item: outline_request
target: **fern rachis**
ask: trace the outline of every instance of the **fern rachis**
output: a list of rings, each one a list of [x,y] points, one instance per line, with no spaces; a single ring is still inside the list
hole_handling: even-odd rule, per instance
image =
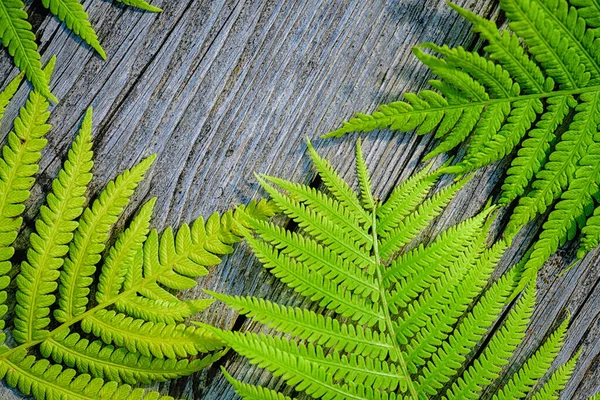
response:
[[[29,235],[29,248],[16,276],[17,289],[12,334],[18,345],[11,348],[4,344],[6,337],[2,334],[0,348],[0,374],[8,384],[39,399],[158,399],[158,393],[144,394],[143,389],[132,389],[131,385],[161,381],[191,374],[222,357],[223,343],[208,331],[185,323],[187,318],[209,306],[213,300],[181,300],[174,292],[197,285],[194,277],[207,275],[209,267],[220,263],[220,257],[233,251],[231,245],[241,240],[248,217],[264,218],[273,214],[272,206],[264,201],[241,206],[222,215],[216,213],[206,220],[200,218],[190,225],[184,224],[175,232],[170,227],[160,234],[149,226],[155,199],[145,203],[103,257],[111,231],[154,159],[152,155],[111,181],[92,203],[86,207],[85,193],[92,178],[92,109],[85,115],[79,132],[35,222],[35,231]],[[0,159],[0,312],[3,317],[8,311],[6,304],[12,266],[13,244],[22,225],[23,202],[28,198],[48,131],[49,103],[39,92],[33,91],[18,117]],[[4,108],[21,80],[21,75],[0,95],[0,108]],[[48,80],[54,65],[54,58],[45,70]],[[91,288],[95,288],[95,301],[90,305]],[[96,269],[100,271],[96,285]]]
[[[260,262],[284,283],[325,311],[280,305],[264,299],[209,293],[241,313],[249,316],[282,335],[222,331],[206,326],[234,350],[286,382],[296,390],[314,398],[333,399],[380,399],[442,397],[461,399],[478,397],[490,383],[494,382],[523,338],[533,310],[535,291],[533,284],[526,287],[500,327],[476,354],[472,350],[488,333],[516,292],[523,265],[515,267],[486,288],[496,265],[508,245],[502,240],[488,248],[487,241],[493,207],[443,232],[427,246],[421,245],[402,251],[443,209],[467,180],[459,181],[427,198],[428,193],[441,175],[426,168],[396,188],[385,203],[376,199],[370,190],[370,178],[358,144],[357,149],[357,171],[360,193],[356,195],[309,143],[309,153],[329,193],[264,175],[259,180],[279,209],[297,224],[298,232],[291,231],[264,220],[251,222],[252,232],[246,229],[246,238]],[[498,397],[521,398],[538,391],[532,388],[547,372],[561,345],[566,327],[565,322],[509,382],[496,390]],[[243,399],[290,399],[281,393],[237,381],[225,373]],[[540,389],[555,395],[563,388],[574,364],[570,364],[556,375],[557,385]]]
[[[473,28],[486,42],[485,55],[467,51],[460,47],[453,49],[428,43],[414,49],[415,55],[441,79],[429,81],[437,91],[425,90],[418,94],[406,94],[406,100],[384,105],[371,115],[360,114],[327,136],[339,136],[352,131],[369,131],[379,128],[407,131],[417,128],[419,134],[435,131],[442,143],[429,156],[450,150],[469,138],[466,156],[456,164],[445,168],[445,172],[461,174],[495,161],[517,150],[502,187],[501,204],[510,204],[514,199],[518,201],[505,233],[509,239],[525,224],[548,208],[552,210],[527,264],[530,278],[560,245],[582,231],[582,240],[578,254],[579,258],[600,242],[596,226],[598,220],[590,217],[599,204],[595,197],[595,184],[600,174],[596,171],[588,171],[594,163],[598,140],[598,102],[600,87],[600,40],[596,36],[600,9],[588,2],[573,0],[500,0],[500,6],[506,14],[509,29],[500,31],[495,24],[451,3],[451,7],[472,24]],[[439,54],[440,58],[424,53],[423,48]],[[564,133],[556,135],[563,126]]]

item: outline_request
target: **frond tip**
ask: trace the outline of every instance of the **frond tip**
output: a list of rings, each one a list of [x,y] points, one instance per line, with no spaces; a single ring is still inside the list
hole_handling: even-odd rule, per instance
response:
[[[294,291],[315,303],[322,311],[280,305],[264,299],[208,293],[238,311],[276,331],[273,335],[225,331],[202,325],[236,352],[280,378],[296,391],[324,399],[386,399],[446,396],[451,399],[477,398],[498,377],[525,335],[535,300],[534,285],[527,286],[499,329],[493,332],[477,354],[473,350],[477,343],[482,343],[513,297],[522,272],[520,266],[512,268],[495,282],[489,283],[495,267],[508,246],[504,240],[487,247],[488,232],[494,207],[489,206],[479,214],[442,233],[427,246],[413,244],[408,251],[405,247],[442,211],[465,180],[428,195],[441,174],[425,169],[397,187],[385,202],[374,201],[369,174],[358,144],[356,158],[360,194],[354,193],[327,161],[321,158],[309,141],[309,152],[329,191],[323,192],[274,177],[258,178],[281,211],[296,222],[299,230],[291,231],[268,221],[254,220],[246,237],[256,256],[273,274]],[[562,343],[565,328],[564,324],[497,396],[525,398],[548,370]],[[225,376],[244,399],[290,399],[281,393],[237,381],[224,371]]]

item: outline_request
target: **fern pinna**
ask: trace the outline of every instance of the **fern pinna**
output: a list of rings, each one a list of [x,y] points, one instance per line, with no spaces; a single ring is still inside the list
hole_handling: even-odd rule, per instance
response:
[[[424,90],[417,94],[405,93],[405,100],[384,105],[371,115],[360,114],[327,136],[339,136],[352,131],[370,131],[381,127],[404,132],[416,129],[419,134],[433,132],[442,142],[428,156],[450,151],[469,137],[467,152],[463,160],[444,170],[450,173],[463,174],[516,152],[502,187],[501,204],[508,204],[518,199],[505,233],[509,239],[527,222],[551,209],[547,220],[527,264],[528,275],[533,276],[549,256],[568,239],[573,239],[581,229],[582,235],[578,259],[597,246],[600,240],[600,213],[597,182],[600,178],[600,135],[597,130],[600,117],[600,40],[597,36],[600,18],[600,2],[585,0],[499,0],[509,22],[507,30],[499,31],[495,23],[450,3],[451,7],[473,24],[473,29],[488,43],[484,48],[486,55],[455,48],[426,43],[414,49],[414,54],[440,78],[429,82],[436,91]],[[427,53],[423,49],[438,53],[439,58]]]
[[[296,223],[300,230],[292,231],[265,220],[252,219],[250,225],[255,235],[246,232],[246,237],[258,259],[280,280],[325,310],[321,313],[309,309],[276,304],[265,299],[209,293],[239,311],[285,335],[272,335],[212,330],[235,351],[280,377],[297,391],[322,399],[385,399],[445,397],[457,399],[479,398],[481,391],[497,378],[513,352],[523,339],[535,303],[535,287],[528,285],[500,327],[475,354],[474,349],[496,322],[515,292],[522,269],[514,267],[486,289],[491,273],[508,245],[502,240],[488,248],[486,244],[493,207],[445,231],[427,246],[422,245],[402,251],[443,209],[468,180],[464,179],[426,198],[441,173],[423,170],[396,188],[385,202],[376,199],[370,190],[370,179],[358,144],[357,149],[357,174],[361,193],[357,196],[322,157],[309,145],[311,157],[329,193],[265,175],[259,179],[279,209]],[[561,346],[567,325],[566,320],[495,394],[496,399],[524,398],[547,372]],[[535,394],[536,399],[552,397],[565,386],[575,364],[575,357],[557,370]],[[226,375],[244,399],[290,399],[281,393],[240,382]]]
[[[0,40],[13,58],[15,64],[26,76],[33,86],[39,93],[57,103],[56,97],[51,93],[49,83],[42,70],[40,56],[31,24],[27,21],[28,17],[23,0],[0,0]],[[99,42],[97,34],[89,21],[88,16],[79,0],[41,0],[41,4],[60,20],[65,26],[89,45],[105,60],[107,55]],[[144,0],[115,0],[121,3],[152,12],[162,12],[160,8],[153,6]]]
[[[0,375],[10,385],[38,399],[159,399],[158,393],[145,394],[141,388],[133,389],[130,385],[162,381],[190,374],[213,362],[223,354],[221,341],[209,331],[183,323],[186,318],[209,306],[213,300],[182,300],[175,295],[177,291],[194,287],[197,282],[192,278],[207,275],[208,267],[220,263],[219,256],[232,252],[231,245],[242,238],[240,226],[247,225],[246,219],[267,217],[273,214],[270,204],[263,201],[239,207],[222,215],[214,214],[205,221],[200,218],[190,225],[184,224],[178,231],[168,228],[161,234],[149,227],[155,199],[147,201],[109,249],[107,245],[112,228],[155,158],[149,157],[119,175],[87,207],[85,194],[92,177],[92,113],[90,108],[86,114],[79,132],[35,222],[35,231],[29,235],[30,246],[16,276],[16,303],[11,333],[18,346],[9,347],[2,333],[0,343]],[[8,316],[7,299],[13,267],[14,242],[22,225],[23,202],[28,198],[48,130],[49,104],[43,95],[34,90],[16,120],[0,159],[0,313]],[[19,77],[0,95],[1,112],[19,85]],[[45,69],[48,80],[55,60]]]

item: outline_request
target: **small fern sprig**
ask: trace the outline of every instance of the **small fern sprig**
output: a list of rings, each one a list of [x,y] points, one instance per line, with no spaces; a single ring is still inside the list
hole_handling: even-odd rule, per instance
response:
[[[79,132],[35,222],[35,231],[29,235],[29,248],[16,276],[17,289],[12,334],[18,346],[8,347],[4,332],[0,339],[0,377],[23,393],[39,399],[168,399],[130,386],[175,378],[191,374],[219,359],[223,354],[221,341],[208,331],[184,323],[185,319],[209,306],[213,300],[181,300],[175,292],[196,286],[194,278],[208,274],[208,267],[221,263],[220,257],[233,251],[231,245],[241,240],[250,218],[259,220],[273,215],[273,206],[265,201],[253,202],[221,215],[215,213],[206,220],[200,218],[190,225],[184,224],[176,232],[170,227],[160,234],[149,226],[155,199],[145,203],[112,246],[106,249],[112,229],[155,158],[149,157],[111,181],[87,208],[85,193],[92,178],[92,110],[88,109]],[[13,244],[22,225],[23,202],[28,198],[48,130],[49,104],[44,96],[34,90],[20,112],[0,159],[0,316],[8,313],[7,301],[14,250]],[[18,86],[20,76],[0,96],[0,107],[4,107]],[[49,79],[54,63],[54,58],[44,71]],[[100,277],[95,283],[97,269]]]
[[[59,102],[51,92],[49,82],[44,75],[41,65],[40,56],[35,38],[24,4],[21,0],[1,0],[0,5],[0,40],[7,49],[15,64],[25,75],[37,91],[45,97],[56,103]],[[41,4],[60,20],[70,30],[96,51],[102,58],[106,60],[106,53],[99,42],[97,34],[91,24],[82,4],[77,0],[41,0]],[[155,7],[143,0],[116,0],[123,4],[151,12],[162,12],[161,8]]]
[[[249,316],[282,335],[221,330],[207,327],[237,352],[286,382],[296,390],[315,398],[332,399],[391,399],[445,396],[452,399],[479,398],[482,391],[498,378],[514,351],[524,339],[535,301],[535,286],[528,285],[498,328],[475,354],[474,349],[490,331],[514,295],[523,266],[516,266],[490,285],[491,273],[508,246],[503,239],[490,247],[486,245],[493,207],[445,231],[426,246],[421,244],[407,251],[402,251],[444,208],[467,180],[458,181],[428,198],[428,193],[440,176],[440,172],[424,170],[398,186],[384,203],[371,193],[369,176],[358,142],[356,168],[361,195],[356,195],[309,143],[309,153],[329,193],[269,176],[260,176],[260,181],[279,209],[297,224],[299,231],[291,231],[266,220],[252,220],[246,238],[257,257],[270,272],[299,294],[311,299],[323,312],[278,304],[264,299],[207,292],[241,313]],[[498,389],[495,398],[524,398],[532,393],[537,382],[546,375],[563,342],[568,319],[551,335],[534,355]],[[280,400],[291,399],[281,393],[237,381],[225,373],[243,399]],[[536,392],[555,396],[564,386],[573,369],[575,358],[555,373],[556,379]]]
[[[582,238],[577,256],[578,260],[600,243],[599,208],[597,183],[600,177],[600,136],[598,130],[600,119],[600,40],[597,36],[600,9],[596,3],[582,0],[499,0],[509,22],[509,28],[500,32],[495,23],[451,3],[450,7],[471,23],[474,31],[486,41],[485,56],[462,49],[426,43],[414,49],[414,53],[439,79],[429,81],[435,91],[425,90],[417,94],[405,93],[405,100],[383,105],[373,114],[360,114],[326,136],[340,136],[353,131],[365,132],[385,128],[404,132],[416,129],[418,134],[433,132],[442,141],[429,157],[451,150],[468,138],[467,155],[456,164],[445,168],[445,172],[462,174],[498,160],[512,153],[516,153],[503,184],[500,204],[507,204],[518,199],[505,232],[509,240],[527,223],[540,214],[551,211],[527,263],[526,274],[530,279],[557,248],[581,232]],[[427,54],[424,49],[437,53],[439,57]]]

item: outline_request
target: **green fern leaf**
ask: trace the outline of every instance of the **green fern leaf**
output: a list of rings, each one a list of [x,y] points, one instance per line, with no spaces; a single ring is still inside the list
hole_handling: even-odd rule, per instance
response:
[[[50,90],[48,76],[43,72],[35,40],[35,36],[32,32],[32,28],[27,19],[27,13],[23,10],[24,6],[21,0],[5,0],[0,3],[0,39],[2,43],[8,50],[18,68],[24,72],[27,78],[41,95],[56,103],[58,102]]]
[[[160,235],[149,227],[155,199],[146,203],[113,245],[104,252],[110,230],[152,161],[147,159],[111,182],[90,207],[85,210],[87,184],[92,180],[92,111],[88,109],[79,132],[35,222],[35,232],[30,234],[28,251],[19,271],[12,272],[13,244],[21,228],[25,202],[28,198],[48,130],[49,104],[44,96],[34,90],[16,120],[0,156],[0,311],[2,317],[8,313],[6,289],[10,283],[10,274],[16,274],[17,287],[12,336],[20,344],[16,347],[0,344],[0,376],[9,385],[37,399],[171,399],[160,394],[129,386],[168,380],[191,374],[213,363],[225,354],[222,341],[207,329],[186,324],[185,319],[212,304],[212,299],[179,299],[177,290],[196,285],[195,277],[208,274],[208,268],[221,262],[220,256],[233,252],[232,245],[240,241],[254,223],[273,215],[276,209],[270,201],[253,202],[220,215],[215,213],[206,220],[199,218],[190,225],[185,224],[175,233],[169,227]],[[2,101],[12,95],[19,84],[17,78],[0,97]],[[93,289],[96,294],[94,306],[88,306],[88,294]],[[53,59],[46,69],[49,78],[53,65]],[[100,272],[97,284],[94,278],[97,267]]]
[[[525,335],[525,330],[533,312],[533,308],[535,301],[535,291],[532,286],[528,286],[524,293],[522,298],[510,312],[504,325],[494,336],[484,351],[477,359],[474,364],[465,371],[464,376],[455,383],[451,389],[452,396],[455,398],[467,398],[478,399],[480,390],[490,384],[499,374],[509,358],[520,343]]]
[[[290,397],[282,394],[269,389],[258,386],[249,385],[235,379],[228,374],[226,370],[222,366],[221,370],[226,378],[232,385],[235,389],[237,394],[240,395],[242,399],[247,400],[294,400]]]
[[[531,390],[538,380],[544,376],[551,366],[551,364],[558,354],[563,343],[569,319],[566,319],[560,326],[545,342],[535,354],[528,359],[521,369],[519,369],[497,394],[492,398],[495,400],[508,400],[516,398],[524,398]]]
[[[83,373],[87,373],[106,380],[131,384],[149,384],[155,381],[161,382],[189,375],[206,367],[220,358],[223,354],[219,352],[200,358],[191,361],[187,359],[160,359],[144,356],[139,353],[129,351],[123,347],[105,346],[101,340],[90,341],[82,338],[76,333],[67,334],[66,330],[65,333],[43,342],[40,347],[41,354],[47,358],[51,358],[58,363],[62,363]]]
[[[580,353],[577,353],[574,357],[555,371],[550,378],[535,395],[531,399],[537,400],[557,398],[560,391],[563,390],[572,374],[576,363],[579,357]]]
[[[83,7],[78,0],[42,0],[42,4],[53,14],[57,16],[67,27],[71,31],[82,38],[89,45],[98,52],[103,59],[106,59],[106,54],[99,42],[97,36],[88,19],[88,16]]]
[[[93,281],[91,277],[95,272],[95,266],[101,258],[100,253],[104,250],[112,225],[117,221],[120,214],[128,203],[138,184],[143,178],[155,157],[150,156],[131,169],[124,172],[108,185],[91,206],[84,211],[78,228],[74,235],[64,267],[61,273],[59,290],[60,294],[59,309],[55,311],[54,316],[60,322],[64,322],[85,312],[88,301],[89,287]]]
[[[595,0],[570,0],[570,4],[577,7],[578,12],[580,17],[584,19],[587,25],[596,28],[600,27],[600,4]]]
[[[44,136],[51,128],[46,123],[49,117],[48,109],[49,105],[41,95],[36,92],[32,92],[25,106],[20,109],[19,115],[15,121],[14,131],[8,133],[8,144],[4,146],[0,160],[0,288],[3,290],[7,288],[10,282],[9,273],[12,267],[11,259],[14,254],[14,249],[12,245],[16,238],[22,223],[23,203],[30,195],[29,191],[34,181],[33,176],[37,171],[40,152],[46,143]],[[1,291],[0,296],[0,315],[4,316],[8,310],[5,304],[7,296],[6,291]],[[46,74],[50,75],[54,66],[54,57],[46,68]],[[1,332],[0,341],[4,342],[5,334]],[[8,94],[17,88],[11,86]],[[0,325],[3,329],[5,323],[2,319]]]
[[[142,9],[147,11],[154,12],[162,12],[163,10],[157,7],[153,6],[147,2],[143,0],[116,0],[123,4]]]
[[[92,177],[90,172],[92,167],[91,134],[91,110],[87,111],[81,129],[57,178],[52,183],[53,191],[47,196],[47,206],[42,207],[36,225],[36,232],[30,235],[31,247],[28,252],[27,259],[21,266],[21,272],[17,279],[18,286],[15,328],[13,334],[16,340],[21,343],[44,338],[47,334],[46,328],[50,322],[50,306],[55,302],[55,296],[51,294],[57,288],[58,270],[63,264],[63,257],[68,251],[67,245],[73,238],[73,232],[77,227],[76,219],[82,214],[87,186]]]
[[[466,180],[447,187],[427,198],[427,194],[440,176],[438,172],[421,171],[394,190],[386,202],[377,202],[369,186],[370,178],[358,144],[356,159],[360,195],[353,194],[309,143],[309,152],[336,190],[318,194],[316,190],[276,178],[260,179],[281,211],[294,219],[299,228],[296,233],[267,221],[253,221],[245,235],[259,261],[286,285],[318,306],[318,311],[276,304],[264,299],[208,293],[233,308],[274,330],[277,334],[223,331],[198,323],[251,362],[279,377],[296,391],[321,399],[391,399],[445,396],[451,399],[476,398],[496,379],[524,337],[535,303],[534,286],[528,286],[499,329],[483,341],[515,295],[523,269],[522,263],[488,286],[494,268],[508,247],[504,240],[487,247],[487,241],[494,207],[489,207],[479,214],[444,232],[427,246],[417,245],[408,250],[400,248],[419,234],[444,207]],[[517,398],[524,398],[547,371],[565,332],[562,327],[511,383],[511,393],[522,393]],[[244,399],[284,399],[283,394],[242,383],[225,375]],[[350,234],[349,223],[372,235],[369,243],[358,241]],[[475,345],[484,342],[480,351],[474,352]],[[336,211],[350,218],[336,218]],[[361,212],[352,210],[360,204]]]
[[[500,0],[500,6],[508,20],[508,29],[500,31],[495,23],[451,3],[450,7],[472,24],[473,30],[485,40],[484,54],[427,42],[414,49],[414,55],[440,79],[430,81],[431,86],[438,91],[424,90],[419,93],[404,93],[405,100],[382,105],[372,114],[360,114],[324,137],[340,136],[353,131],[365,132],[385,128],[403,132],[415,130],[417,134],[433,133],[442,141],[425,159],[450,151],[467,141],[466,152],[462,160],[440,169],[440,173],[463,174],[514,154],[503,185],[499,203],[505,206],[517,200],[505,232],[509,242],[521,228],[538,215],[551,211],[533,255],[527,264],[528,276],[532,277],[559,245],[583,232],[578,259],[600,242],[598,220],[590,216],[600,203],[595,197],[595,173],[590,163],[600,139],[598,135],[598,91],[600,87],[600,39],[596,36],[600,25],[600,7],[597,1],[579,0]],[[439,58],[424,51],[439,53]]]
[[[56,97],[51,93],[49,80],[43,73],[40,60],[40,56],[31,24],[27,20],[27,14],[24,3],[20,0],[3,0],[0,4],[0,39],[12,57],[16,66],[23,72],[36,91],[53,102],[58,103]],[[41,4],[65,24],[65,26],[95,50],[105,60],[107,55],[99,42],[97,35],[90,22],[87,14],[78,0],[41,0]],[[122,3],[143,9],[152,12],[162,12],[160,8],[151,5],[143,0],[117,0]]]
[[[14,78],[0,94],[0,121],[4,116],[4,114],[6,107],[16,92],[23,79],[23,74],[19,74],[16,78]]]

